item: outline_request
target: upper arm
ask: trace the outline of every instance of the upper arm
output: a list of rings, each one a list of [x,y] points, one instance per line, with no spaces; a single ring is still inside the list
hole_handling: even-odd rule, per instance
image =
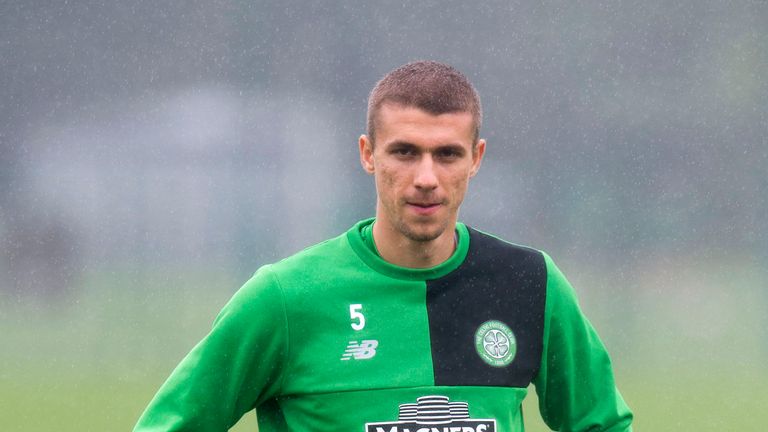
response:
[[[135,431],[176,430],[223,431],[235,424],[243,414],[262,402],[278,394],[287,352],[287,327],[284,304],[280,287],[269,268],[265,267],[255,274],[230,300],[217,317],[211,330],[180,363],[160,389],[138,422]]]
[[[549,256],[545,255],[547,270],[547,291],[544,332],[544,343],[541,368],[534,382],[539,399],[540,410],[543,418],[551,429],[563,431],[622,431],[631,429],[632,414],[616,388],[609,356],[595,329],[581,311],[574,290]]]

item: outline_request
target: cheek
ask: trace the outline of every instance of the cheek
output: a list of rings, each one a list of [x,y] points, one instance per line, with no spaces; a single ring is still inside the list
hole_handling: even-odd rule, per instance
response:
[[[381,170],[377,170],[375,181],[378,199],[386,206],[384,207],[389,207],[394,195],[393,190],[393,181],[392,177],[388,175],[385,171]]]
[[[467,189],[468,185],[468,178],[462,177],[454,179],[451,183],[452,195],[456,198],[461,199],[464,195]]]
[[[397,172],[389,167],[384,166],[379,168],[377,178],[377,183],[382,187],[388,190],[393,188],[398,184],[398,179]]]

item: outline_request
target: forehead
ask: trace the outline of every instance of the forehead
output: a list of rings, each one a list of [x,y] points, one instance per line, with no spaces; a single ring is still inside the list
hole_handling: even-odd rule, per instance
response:
[[[434,145],[457,144],[471,146],[474,135],[474,125],[472,113],[466,112],[454,112],[435,115],[427,112],[419,108],[392,104],[384,104],[379,111],[377,120],[376,141],[385,144],[395,142],[407,142],[418,145]]]

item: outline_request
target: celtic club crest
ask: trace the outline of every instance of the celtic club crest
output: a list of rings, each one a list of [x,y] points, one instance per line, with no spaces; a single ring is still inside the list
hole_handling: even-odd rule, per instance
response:
[[[514,335],[510,328],[502,322],[493,320],[484,323],[478,328],[475,334],[475,343],[477,352],[482,359],[488,364],[495,367],[504,367],[511,363],[515,356],[516,352],[516,340]]]

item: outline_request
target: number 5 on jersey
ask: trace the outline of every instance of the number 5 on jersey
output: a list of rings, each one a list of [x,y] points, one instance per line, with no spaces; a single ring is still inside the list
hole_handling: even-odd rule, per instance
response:
[[[370,339],[359,341],[353,340],[349,342],[341,359],[345,361],[352,359],[357,360],[367,360],[373,358],[376,354],[376,350],[378,346],[378,341]],[[365,317],[362,312],[362,304],[350,304],[349,308],[350,314],[351,326],[353,330],[358,331],[364,329],[366,322]]]
[[[365,326],[365,318],[362,312],[362,304],[351,304],[349,308],[350,312],[351,326],[353,330],[357,331],[362,330]]]

